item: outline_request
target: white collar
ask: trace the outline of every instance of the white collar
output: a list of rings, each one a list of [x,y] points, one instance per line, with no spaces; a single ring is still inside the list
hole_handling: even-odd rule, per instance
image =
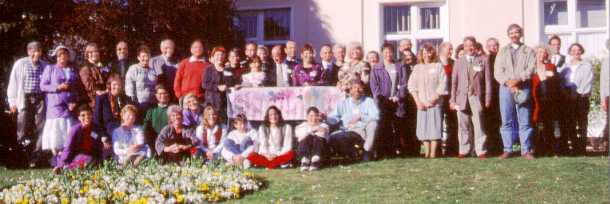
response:
[[[514,49],[518,49],[521,45],[522,44],[518,44],[512,43],[509,45]]]
[[[206,62],[201,58],[196,58],[195,56],[191,56],[189,59],[189,62]]]

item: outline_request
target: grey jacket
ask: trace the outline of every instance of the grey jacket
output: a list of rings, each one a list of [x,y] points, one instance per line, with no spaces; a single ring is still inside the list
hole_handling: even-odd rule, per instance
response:
[[[535,54],[534,50],[527,46],[522,44],[517,50],[515,58],[515,62],[513,64],[513,57],[511,51],[511,44],[510,44],[503,47],[498,53],[495,60],[494,71],[494,76],[498,83],[504,85],[507,80],[516,79],[514,80],[526,81],[530,80],[534,72],[535,68]]]

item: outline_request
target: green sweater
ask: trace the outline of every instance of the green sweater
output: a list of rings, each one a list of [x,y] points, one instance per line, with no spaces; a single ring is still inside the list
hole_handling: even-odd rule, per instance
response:
[[[152,130],[154,132],[148,132],[155,135],[158,135],[163,128],[164,127],[168,124],[167,110],[169,106],[169,105],[162,107],[157,105],[157,106],[148,110],[145,117],[144,122],[144,127],[143,127],[145,131],[150,131]]]

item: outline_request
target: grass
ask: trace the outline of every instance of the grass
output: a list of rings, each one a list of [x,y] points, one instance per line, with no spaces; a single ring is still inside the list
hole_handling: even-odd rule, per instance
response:
[[[264,178],[267,186],[262,191],[244,196],[243,198],[229,203],[383,203],[609,203],[608,186],[608,157],[580,157],[542,158],[530,161],[517,158],[506,160],[490,159],[483,161],[476,159],[467,159],[461,160],[452,158],[431,160],[421,159],[395,159],[326,168],[313,173],[301,173],[296,169],[285,169],[269,171],[262,169],[252,170],[258,175]],[[27,170],[14,170],[0,169],[0,188],[4,188],[23,178],[47,176],[51,173],[49,169]]]

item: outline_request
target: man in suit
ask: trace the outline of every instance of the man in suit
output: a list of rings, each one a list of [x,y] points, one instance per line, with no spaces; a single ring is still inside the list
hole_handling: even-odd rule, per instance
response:
[[[559,70],[565,63],[565,55],[560,54],[561,44],[561,39],[556,35],[552,35],[549,39],[548,43],[550,47],[552,52],[550,57],[551,61],[552,65],[553,63]]]
[[[333,56],[331,45],[327,44],[325,44],[320,48],[320,52],[321,62],[322,66],[321,85],[328,86],[335,86],[337,82],[337,81],[339,66],[332,62]]]
[[[121,76],[121,79],[125,79],[125,76],[129,66],[134,63],[128,60],[128,46],[127,42],[123,41],[121,41],[117,43],[116,48],[116,60],[112,61],[111,65],[111,69],[110,72],[117,74]]]
[[[512,126],[513,121],[516,115],[518,123],[519,138],[521,145],[521,154],[524,159],[534,159],[532,152],[532,137],[533,129],[531,125],[531,111],[532,107],[531,92],[531,77],[535,69],[535,53],[533,49],[523,44],[521,41],[523,34],[522,28],[516,24],[511,24],[507,30],[508,36],[511,42],[507,45],[501,48],[496,58],[494,68],[494,76],[500,85],[499,92],[500,109],[502,121],[501,129],[504,151],[500,158],[505,159],[511,156],[513,142],[512,135],[515,130]]]
[[[302,62],[300,58],[298,58],[297,49],[297,45],[295,41],[290,40],[286,42],[284,52],[285,50],[286,56],[286,60],[289,62],[293,63],[298,64]]]
[[[459,150],[458,158],[464,158],[472,151],[472,145],[471,141],[474,141],[475,152],[479,158],[486,159],[486,150],[485,146],[486,136],[482,124],[484,120],[483,115],[483,109],[491,107],[491,76],[486,56],[477,54],[475,48],[476,38],[469,36],[464,38],[463,42],[465,54],[465,57],[458,59],[452,72],[450,105],[456,110],[459,124],[459,130],[461,134],[458,134]],[[474,132],[474,140],[470,139]]]
[[[271,63],[270,69],[265,70],[266,78],[264,84],[268,86],[286,87],[291,86],[292,71],[295,65],[294,63],[289,62],[285,59],[285,55],[282,50],[282,45],[275,45],[271,51],[272,62]]]
[[[178,63],[177,59],[174,55],[175,49],[175,44],[173,40],[169,39],[163,39],[160,44],[160,48],[161,54],[157,56],[150,59],[150,65],[159,75],[158,79],[161,81],[158,81],[166,86],[164,87],[173,87],[174,81],[175,76],[177,71],[177,63]],[[172,102],[177,100],[172,89],[170,89],[170,95]]]

